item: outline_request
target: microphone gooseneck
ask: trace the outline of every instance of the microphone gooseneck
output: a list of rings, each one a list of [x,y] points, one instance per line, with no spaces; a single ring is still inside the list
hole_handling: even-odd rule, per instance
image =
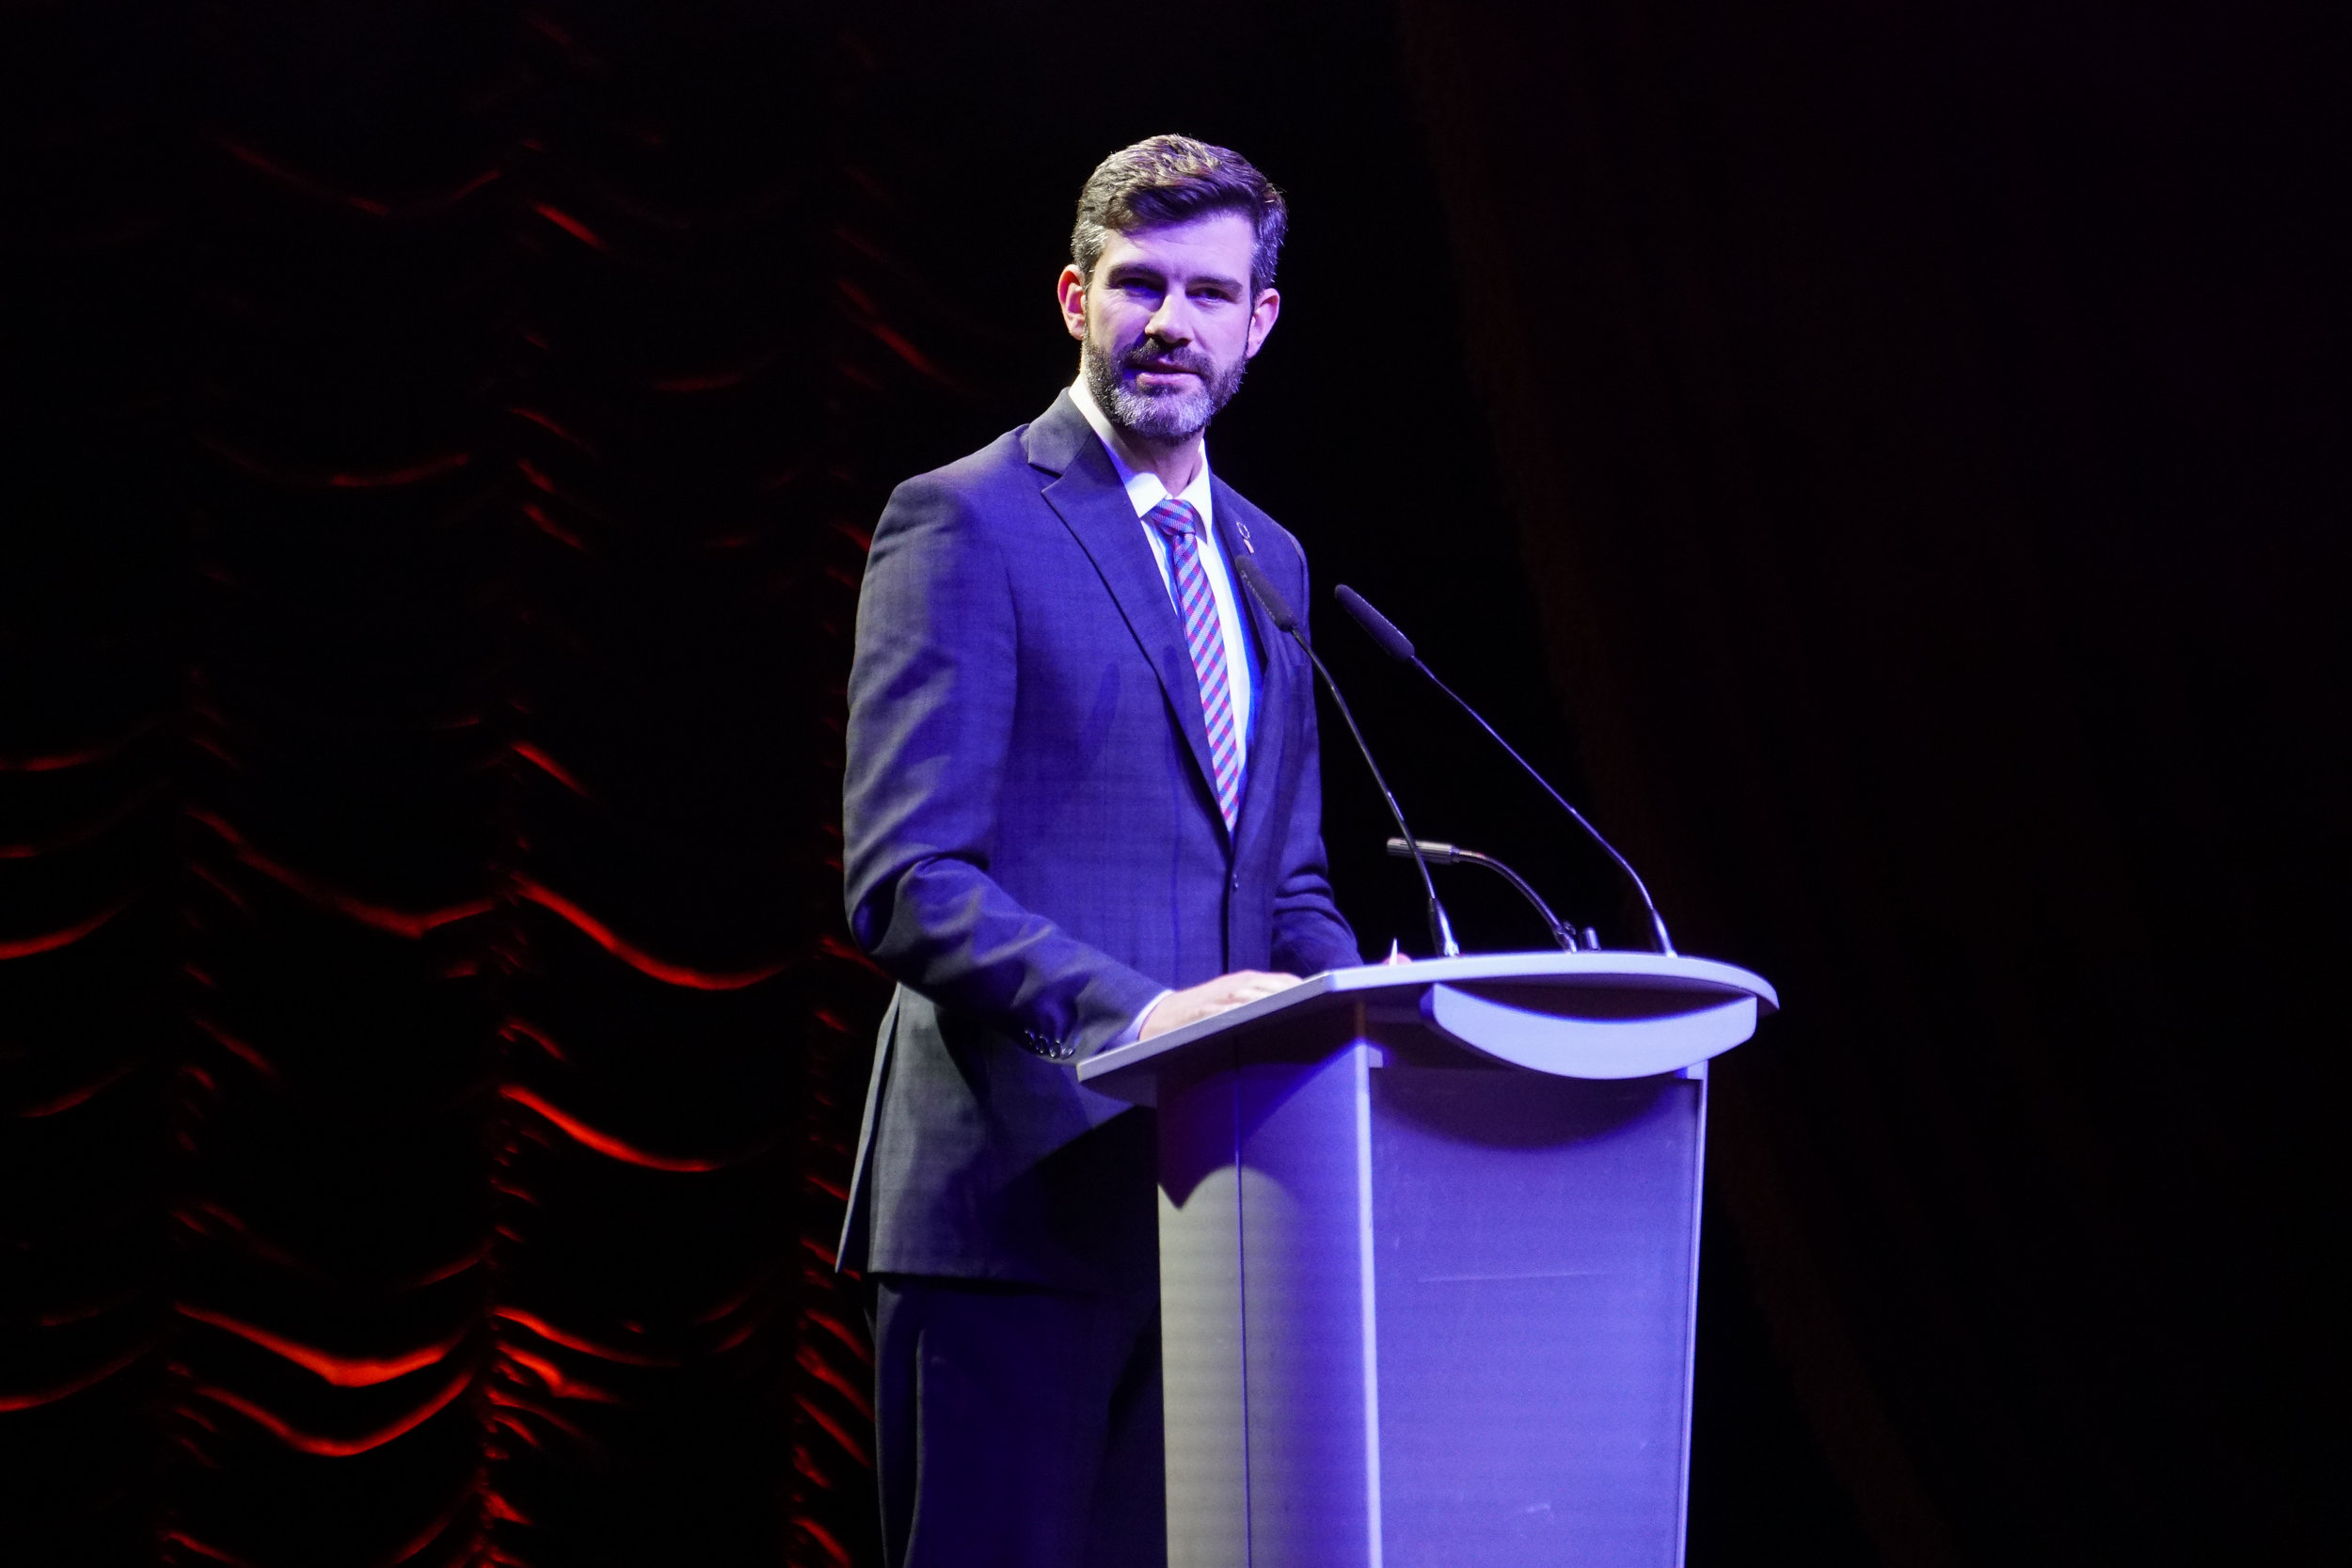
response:
[[[1582,814],[1494,729],[1483,716],[1442,681],[1415,652],[1411,641],[1356,591],[1342,584],[1334,589],[1336,597],[1354,620],[1392,657],[1414,668],[1468,716],[1581,828],[1584,832],[1616,863],[1630,882],[1647,912],[1658,952],[1675,954],[1668,930],[1643,879],[1630,863]]]
[[[1232,557],[1233,567],[1278,628],[1291,636],[1311,661],[1345,722],[1419,872],[1426,898],[1430,933],[1439,957],[1456,957],[1460,950],[1423,857],[1353,714],[1327,669],[1302,634],[1297,618],[1255,561],[1248,554],[1236,552]]]
[[[1416,844],[1393,837],[1386,842],[1389,854],[1398,857],[1418,856],[1431,864],[1471,864],[1491,871],[1508,882],[1539,915],[1563,951],[1579,951],[1580,940],[1574,928],[1563,923],[1531,884],[1498,859],[1459,846],[1437,841],[1420,841]]]

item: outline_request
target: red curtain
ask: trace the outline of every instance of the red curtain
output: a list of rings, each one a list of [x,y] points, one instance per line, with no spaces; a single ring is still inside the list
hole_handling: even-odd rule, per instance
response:
[[[839,702],[865,533],[897,465],[892,443],[945,379],[893,306],[886,186],[857,160],[864,46],[820,12],[533,7],[51,8],[11,15],[8,651],[0,757],[0,1013],[7,1087],[7,1556],[16,1561],[326,1564],[861,1560],[871,1528],[865,1328],[832,1259],[879,982],[837,938]]]

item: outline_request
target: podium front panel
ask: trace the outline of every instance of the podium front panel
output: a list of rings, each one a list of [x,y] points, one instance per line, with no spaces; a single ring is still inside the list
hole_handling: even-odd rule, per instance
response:
[[[1418,1066],[1404,1023],[1377,1024],[1318,1061],[1197,1063],[1207,1070],[1161,1091],[1163,1327],[1171,1568],[1513,1568],[1548,1563],[1670,1568],[1681,1559],[1705,1084],[1702,1077],[1572,1080],[1483,1065]]]
[[[1673,1076],[1600,1083],[1492,1069],[1393,1066],[1370,1075],[1384,1560],[1391,1568],[1483,1568],[1555,1563],[1673,1568],[1681,1557],[1704,1083]]]

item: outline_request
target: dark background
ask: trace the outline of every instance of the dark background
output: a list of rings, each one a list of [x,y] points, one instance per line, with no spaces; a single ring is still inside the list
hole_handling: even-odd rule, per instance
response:
[[[1295,198],[1281,328],[1211,442],[1216,466],[1394,619],[1645,867],[1681,945],[1770,975],[1788,1009],[1715,1073],[1691,1561],[1932,1564],[2263,1560],[2322,1524],[2318,1282],[2345,843],[2341,657],[2345,24],[2321,7],[1311,3],[1171,15],[935,5],[858,9],[739,5],[12,5],[2,12],[0,525],[0,1528],[11,1561],[297,1564],[870,1561],[863,1325],[829,1259],[881,986],[839,938],[839,700],[864,535],[890,485],[1036,414],[1074,368],[1049,301],[1077,184],[1108,149],[1172,128],[1244,149]],[[1640,937],[1603,865],[1323,602],[1322,640],[1422,832],[1502,854],[1615,945]],[[1418,905],[1368,786],[1332,752],[1326,819],[1337,884],[1369,950],[1418,945]],[[1447,892],[1471,946],[1534,945],[1526,914],[1456,872]]]

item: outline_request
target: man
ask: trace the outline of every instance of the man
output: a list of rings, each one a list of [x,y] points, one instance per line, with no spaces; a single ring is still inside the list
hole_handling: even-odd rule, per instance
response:
[[[1161,135],[1111,155],[1086,182],[1058,296],[1082,372],[1041,417],[967,458],[898,486],[877,527],[858,616],[845,781],[845,871],[854,936],[900,984],[882,1032],[842,1259],[874,1282],[880,1479],[889,1562],[969,1568],[1160,1563],[1165,1552],[1152,1117],[1079,1086],[1073,1063],[1270,993],[1305,974],[1361,961],[1326,880],[1311,672],[1232,571],[1232,554],[1247,550],[1292,604],[1308,602],[1304,557],[1292,537],[1211,474],[1202,436],[1276,324],[1284,199],[1246,160],[1188,138]]]

